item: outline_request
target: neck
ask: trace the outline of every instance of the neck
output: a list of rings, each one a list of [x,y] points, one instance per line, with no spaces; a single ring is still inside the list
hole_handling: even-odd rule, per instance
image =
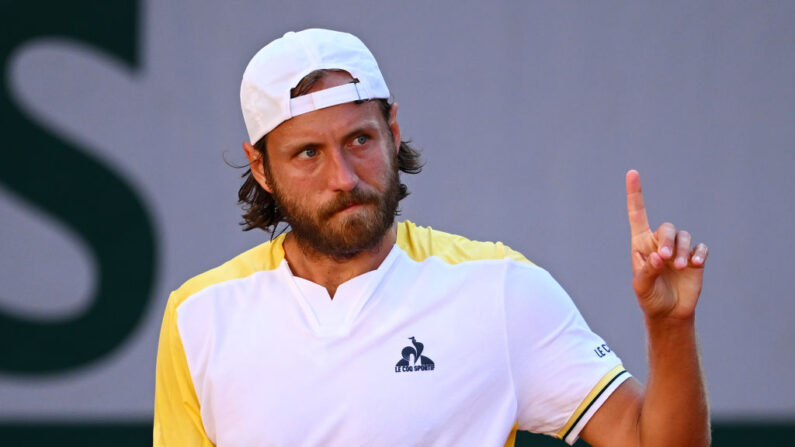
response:
[[[374,248],[361,252],[349,258],[341,259],[319,253],[300,243],[291,233],[287,234],[283,244],[283,248],[292,273],[296,276],[309,280],[326,288],[332,300],[339,285],[355,277],[378,268],[389,253],[397,238],[397,226],[393,225]]]

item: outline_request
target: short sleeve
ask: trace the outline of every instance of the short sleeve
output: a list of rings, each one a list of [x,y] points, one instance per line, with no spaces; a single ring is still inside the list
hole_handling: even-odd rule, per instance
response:
[[[506,327],[509,359],[517,400],[517,421],[519,429],[554,436],[572,445],[580,432],[591,416],[618,385],[629,377],[618,357],[600,337],[592,332],[568,295],[549,273],[538,267],[526,264],[514,263],[506,273],[505,296]]]
[[[185,354],[177,326],[177,301],[173,293],[167,305],[161,329],[157,359],[153,441],[154,447],[171,447],[196,446],[207,447],[214,446],[205,433],[201,419],[198,399],[190,375]]]

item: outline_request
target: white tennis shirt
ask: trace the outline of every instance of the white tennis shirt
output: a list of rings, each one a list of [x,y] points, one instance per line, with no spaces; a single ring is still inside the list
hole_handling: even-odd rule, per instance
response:
[[[282,235],[186,282],[170,296],[163,321],[157,363],[154,446],[513,446],[517,429],[554,435],[572,444],[592,414],[619,384],[629,376],[605,342],[591,331],[564,290],[547,272],[500,243],[477,242],[405,222],[399,224],[396,244],[379,268],[340,284],[332,301],[324,287],[294,276],[284,258]]]

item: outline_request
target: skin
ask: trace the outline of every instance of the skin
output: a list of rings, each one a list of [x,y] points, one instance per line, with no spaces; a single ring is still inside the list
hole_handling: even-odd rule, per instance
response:
[[[699,244],[691,248],[691,235],[666,222],[651,232],[643,199],[639,174],[633,170],[626,174],[627,205],[631,232],[631,253],[634,290],[643,313],[648,334],[650,371],[646,388],[633,378],[627,380],[607,399],[579,435],[593,446],[709,446],[709,412],[698,354],[695,327],[695,310],[702,284],[704,267],[708,252],[706,245]],[[272,192],[271,182],[276,182],[284,194],[298,198],[309,209],[316,209],[327,203],[338,193],[358,187],[383,193],[390,161],[400,144],[400,130],[396,117],[397,105],[393,106],[388,124],[384,122],[376,105],[347,103],[315,111],[289,119],[268,134],[268,154],[273,178],[268,178],[258,151],[248,143],[243,143],[254,177],[266,191]],[[313,251],[288,234],[284,243],[285,255],[294,274],[324,286],[332,299],[338,286],[349,279],[377,268],[388,254],[396,239],[396,229],[394,225],[374,248],[347,259],[334,259]],[[318,81],[311,92],[350,82],[352,78],[346,72],[334,72]],[[328,225],[334,226],[355,213],[366,216],[369,211],[364,204],[346,209],[329,218]],[[366,144],[358,137],[367,134]]]

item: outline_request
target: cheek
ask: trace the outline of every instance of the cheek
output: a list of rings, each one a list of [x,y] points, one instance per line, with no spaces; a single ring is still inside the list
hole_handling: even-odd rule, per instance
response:
[[[359,177],[365,179],[371,184],[383,185],[390,176],[390,171],[392,167],[392,163],[389,157],[382,154],[378,154],[360,165],[360,170],[363,174]]]
[[[311,194],[306,193],[313,187],[310,183],[312,178],[307,178],[282,174],[274,178],[276,188],[282,200],[295,204],[304,204]]]

